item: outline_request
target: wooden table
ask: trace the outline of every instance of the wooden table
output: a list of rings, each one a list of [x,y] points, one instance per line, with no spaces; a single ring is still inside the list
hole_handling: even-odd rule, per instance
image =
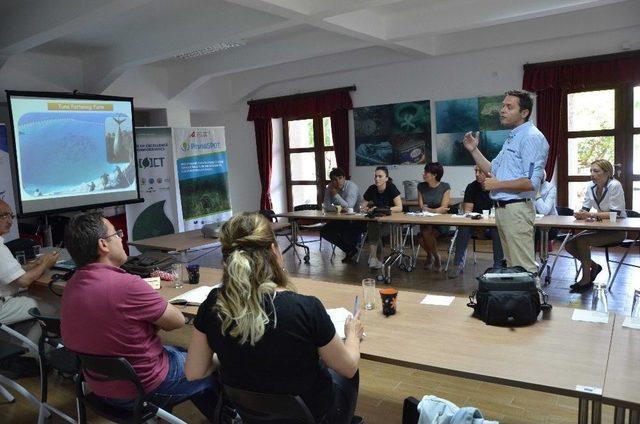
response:
[[[603,393],[603,402],[615,406],[614,420],[615,424],[624,424],[626,408],[630,409],[629,424],[640,424],[640,330],[621,327],[625,317],[617,316],[614,326]]]
[[[172,251],[182,252],[194,248],[219,242],[216,238],[205,238],[200,229],[166,235],[133,241],[129,241],[128,244],[139,248],[153,249],[167,252]],[[288,227],[289,223],[272,223],[272,227],[274,231]]]
[[[367,335],[361,345],[361,356],[366,359],[417,369],[578,398],[580,402],[579,422],[586,423],[590,401],[595,412],[593,422],[599,422],[601,396],[579,390],[577,385],[599,388],[605,387],[605,373],[615,318],[611,313],[608,325],[570,320],[574,309],[556,307],[532,326],[517,328],[489,326],[471,316],[472,310],[466,306],[467,298],[458,298],[448,307],[419,304],[425,294],[402,290],[398,295],[397,314],[386,319],[381,313],[379,298],[375,310],[361,312]],[[350,310],[356,295],[361,295],[361,288],[357,286],[316,281],[302,278],[291,278],[299,292],[318,297],[327,308],[343,307]],[[201,282],[210,286],[221,281],[221,270],[201,268]],[[182,289],[163,288],[161,294],[168,299],[195,287],[186,285]],[[180,309],[186,314],[195,314],[198,307],[191,306]]]

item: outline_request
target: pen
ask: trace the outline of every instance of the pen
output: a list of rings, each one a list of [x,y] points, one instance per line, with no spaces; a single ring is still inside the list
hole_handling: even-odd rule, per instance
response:
[[[359,311],[360,307],[360,301],[359,296],[356,295],[354,303],[353,316],[355,317],[357,312]]]

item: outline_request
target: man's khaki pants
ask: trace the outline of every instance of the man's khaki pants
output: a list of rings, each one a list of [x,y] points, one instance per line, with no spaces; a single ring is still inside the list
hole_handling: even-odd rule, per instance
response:
[[[534,239],[535,231],[534,225],[535,213],[533,202],[527,200],[526,202],[510,203],[504,207],[496,208],[496,222],[505,258],[508,266],[521,266],[530,272],[538,273],[538,266],[535,259]]]

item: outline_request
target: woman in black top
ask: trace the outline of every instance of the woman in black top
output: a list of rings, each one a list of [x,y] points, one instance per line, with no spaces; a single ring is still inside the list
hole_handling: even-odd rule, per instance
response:
[[[364,194],[360,210],[366,213],[377,208],[388,208],[393,212],[402,212],[402,203],[399,190],[392,182],[387,168],[383,166],[376,167],[374,175],[374,184],[369,187]],[[373,221],[367,223],[367,235],[369,242],[369,247],[370,255],[368,264],[371,269],[380,269],[382,266],[381,258],[382,248],[382,229],[387,230],[387,226],[381,227],[379,223]]]
[[[450,184],[441,181],[444,171],[443,166],[438,162],[425,164],[423,178],[424,182],[418,184],[418,203],[421,211],[441,214],[445,214],[449,212],[450,191]],[[425,269],[430,269],[437,272],[441,271],[441,260],[437,250],[437,237],[448,232],[451,227],[447,226],[420,225],[420,237],[417,238],[420,245],[425,251],[427,256],[425,264]]]
[[[259,214],[243,213],[235,216],[222,226],[220,235],[223,257],[223,283],[221,289],[214,289],[198,310],[185,366],[187,380],[195,380],[212,372],[213,364],[212,357],[215,351],[221,364],[220,373],[223,383],[232,387],[263,393],[300,395],[319,423],[349,423],[354,413],[358,388],[359,343],[364,331],[358,315],[345,323],[346,340],[342,342],[321,302],[317,298],[296,294],[283,268],[282,257],[269,222]]]

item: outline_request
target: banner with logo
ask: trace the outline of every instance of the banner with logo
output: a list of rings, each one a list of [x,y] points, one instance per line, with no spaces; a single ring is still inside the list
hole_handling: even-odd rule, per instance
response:
[[[136,141],[137,163],[141,197],[145,199],[143,203],[126,205],[126,211],[129,239],[133,241],[178,232],[180,227],[178,218],[175,185],[172,134],[172,129],[163,127],[136,128]],[[132,255],[138,253],[131,245]]]
[[[8,145],[7,127],[3,124],[0,124],[0,198],[10,205],[12,211],[16,211],[14,200],[14,196]],[[18,238],[18,224],[15,219],[9,233],[4,235],[5,242]]]
[[[224,127],[194,127],[192,128],[174,128],[175,175],[178,181],[179,216],[181,223],[180,231],[192,230],[201,228],[204,224],[228,220],[232,215],[228,184],[228,171]]]

